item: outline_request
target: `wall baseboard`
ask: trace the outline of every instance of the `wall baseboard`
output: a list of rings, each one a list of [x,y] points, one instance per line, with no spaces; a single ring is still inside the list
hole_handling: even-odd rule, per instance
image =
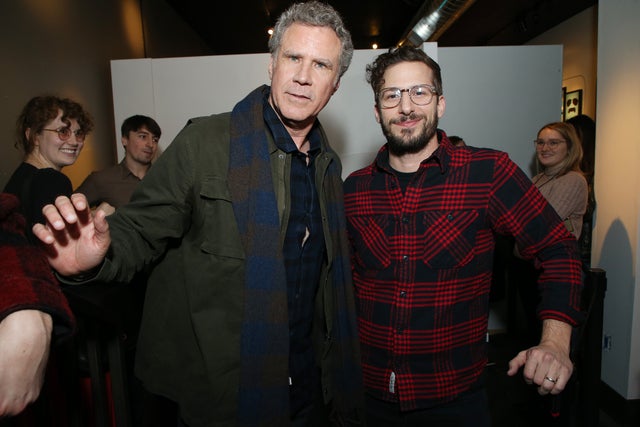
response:
[[[627,426],[632,427],[640,426],[640,399],[629,400],[624,398],[607,384],[601,381],[600,392],[600,408],[610,417],[622,426],[627,427]]]

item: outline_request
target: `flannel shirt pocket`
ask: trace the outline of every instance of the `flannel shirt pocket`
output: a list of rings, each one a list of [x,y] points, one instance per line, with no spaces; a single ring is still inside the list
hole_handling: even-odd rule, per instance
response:
[[[423,223],[424,229],[424,247],[423,260],[425,264],[432,268],[441,269],[459,268],[470,262],[473,258],[475,253],[475,238],[478,227],[477,222],[479,215],[476,210],[451,210],[449,211],[428,211],[424,213]]]

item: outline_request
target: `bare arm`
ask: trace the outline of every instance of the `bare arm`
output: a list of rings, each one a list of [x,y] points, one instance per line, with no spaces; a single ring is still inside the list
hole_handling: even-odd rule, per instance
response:
[[[573,365],[569,357],[572,326],[564,322],[552,319],[544,319],[541,342],[536,346],[520,352],[509,364],[508,375],[513,376],[524,365],[523,375],[527,383],[534,383],[539,386],[537,391],[541,394],[559,394],[565,387],[573,371]]]
[[[22,411],[29,404],[36,400],[41,390],[46,369],[51,339],[52,327],[52,319],[50,315],[37,310],[20,310],[9,315],[0,322],[0,417],[16,415]]]
[[[70,276],[86,272],[102,263],[111,242],[108,224],[104,210],[97,210],[93,216],[84,195],[76,193],[69,198],[61,196],[56,199],[54,205],[46,205],[43,209],[43,214],[46,219],[47,224],[37,224],[33,226],[33,232],[47,247],[47,255],[51,266],[63,276]]]

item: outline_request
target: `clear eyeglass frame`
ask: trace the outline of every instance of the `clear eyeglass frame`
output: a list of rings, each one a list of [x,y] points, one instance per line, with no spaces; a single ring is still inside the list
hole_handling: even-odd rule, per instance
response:
[[[82,142],[86,139],[86,134],[84,130],[80,129],[73,131],[68,127],[63,127],[56,129],[41,129],[44,131],[57,132],[58,136],[61,141],[65,141],[69,140],[72,134],[74,135],[77,142]]]
[[[437,94],[437,90],[434,86],[426,84],[422,84],[403,89],[394,87],[382,89],[378,95],[378,102],[381,108],[387,109],[397,107],[400,103],[404,92],[408,93],[410,99],[415,105],[424,106],[429,105]]]
[[[535,139],[533,142],[535,147],[540,149],[544,147],[546,145],[548,146],[552,149],[556,149],[559,145],[566,142],[565,140],[561,139],[551,139],[547,140],[539,139]]]

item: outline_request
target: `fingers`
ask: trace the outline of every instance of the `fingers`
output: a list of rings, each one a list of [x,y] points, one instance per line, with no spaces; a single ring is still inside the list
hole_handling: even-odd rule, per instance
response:
[[[57,197],[54,204],[48,204],[43,207],[42,212],[48,223],[54,229],[60,231],[65,227],[65,223],[72,224],[76,223],[78,220],[78,212],[88,211],[86,199],[83,194],[73,194],[70,198],[62,196]]]
[[[518,371],[526,362],[527,357],[526,356],[526,351],[521,351],[520,353],[509,362],[509,368],[507,372],[508,375],[511,376],[515,375]]]
[[[106,215],[109,215],[115,212],[115,207],[106,202],[102,202],[97,208],[97,210],[101,210],[105,212]]]
[[[527,384],[534,384],[538,386],[538,393],[542,395],[551,394],[558,394],[564,390],[572,374],[573,366],[568,356],[560,352],[555,352],[542,346],[538,346],[519,353],[515,358],[510,361],[509,366],[508,375],[513,375],[523,366],[523,375],[524,379]]]
[[[32,228],[33,234],[46,244],[52,244],[55,239],[53,235],[53,230],[58,231],[64,230],[68,224],[74,224],[81,220],[85,222],[89,221],[90,215],[87,201],[85,196],[79,193],[75,193],[69,198],[65,196],[58,196],[53,204],[48,204],[43,207],[42,212],[46,220],[47,224],[35,224]]]
[[[95,236],[99,241],[108,246],[110,243],[110,239],[109,228],[108,223],[106,219],[107,215],[109,215],[106,211],[102,210],[97,210],[94,215],[93,221],[94,221]]]
[[[49,229],[42,224],[36,223],[32,228],[33,234],[45,244],[49,245],[54,243],[54,238],[52,234]]]
[[[562,357],[558,357],[551,353],[546,353],[542,356],[542,362],[538,364],[537,368],[533,375],[533,383],[539,386],[538,391],[541,395],[548,394],[557,394],[564,390],[571,376],[573,367],[570,361],[566,362]]]

